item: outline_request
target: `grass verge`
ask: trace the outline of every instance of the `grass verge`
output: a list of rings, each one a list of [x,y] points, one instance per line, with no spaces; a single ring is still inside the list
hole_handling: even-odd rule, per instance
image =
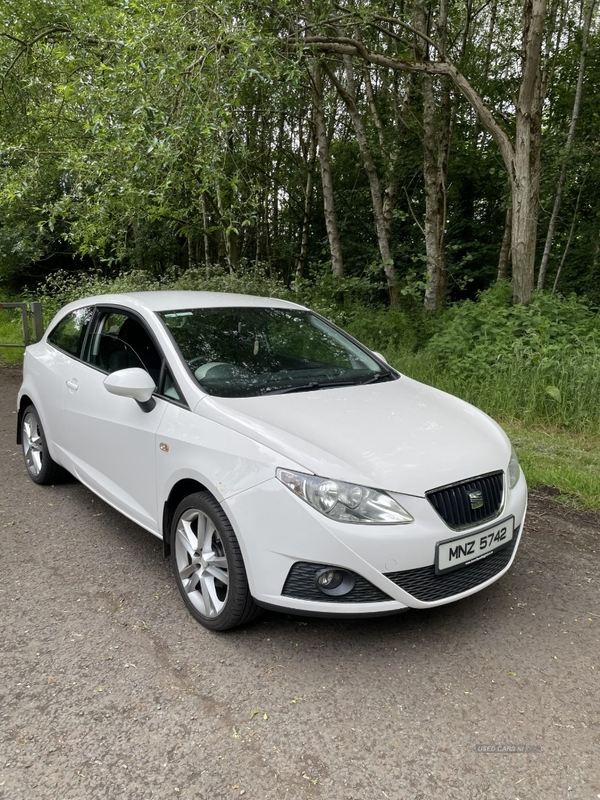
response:
[[[500,422],[511,439],[531,489],[552,487],[554,499],[576,508],[600,511],[600,436],[589,433],[578,433],[526,427],[520,421]]]
[[[23,338],[20,317],[13,310],[8,309],[0,311],[0,344],[22,344]],[[23,347],[0,347],[0,364],[14,365],[22,363],[23,357]]]

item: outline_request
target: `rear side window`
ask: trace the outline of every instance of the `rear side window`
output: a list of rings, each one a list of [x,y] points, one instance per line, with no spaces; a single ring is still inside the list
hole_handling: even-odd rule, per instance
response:
[[[80,356],[83,341],[93,313],[93,308],[89,307],[83,307],[72,312],[62,319],[51,331],[48,335],[47,340],[56,347],[70,355],[76,357]]]

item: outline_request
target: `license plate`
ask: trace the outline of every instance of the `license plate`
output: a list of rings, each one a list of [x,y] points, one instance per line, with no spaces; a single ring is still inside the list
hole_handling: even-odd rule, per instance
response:
[[[474,534],[468,534],[449,540],[437,543],[435,567],[436,574],[442,574],[484,558],[503,547],[513,539],[514,533],[514,517],[510,517]]]

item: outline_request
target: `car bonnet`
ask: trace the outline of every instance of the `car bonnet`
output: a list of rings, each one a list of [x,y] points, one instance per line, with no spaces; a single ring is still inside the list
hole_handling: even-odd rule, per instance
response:
[[[434,488],[493,471],[506,469],[510,456],[510,443],[500,427],[481,411],[457,398],[403,376],[400,380],[379,384],[323,389],[299,393],[242,398],[205,397],[194,410],[201,415],[253,438],[315,474],[395,492],[419,496]]]

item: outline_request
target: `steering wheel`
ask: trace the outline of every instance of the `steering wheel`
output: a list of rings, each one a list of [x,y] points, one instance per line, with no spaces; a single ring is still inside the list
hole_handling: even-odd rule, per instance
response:
[[[241,374],[248,374],[248,370],[240,366],[226,362],[208,362],[198,367],[194,372],[196,378],[199,382],[206,378],[215,380],[232,378]],[[200,359],[192,359],[189,363],[191,367],[194,361],[198,361]]]

